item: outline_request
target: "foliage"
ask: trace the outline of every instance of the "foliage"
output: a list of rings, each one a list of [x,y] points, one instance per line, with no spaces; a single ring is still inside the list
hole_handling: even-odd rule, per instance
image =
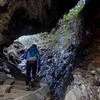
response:
[[[74,7],[74,8],[70,10],[68,14],[66,12],[62,19],[60,19],[58,23],[60,23],[64,22],[68,20],[72,17],[76,15],[81,11],[84,6],[84,2],[82,2],[82,0]]]

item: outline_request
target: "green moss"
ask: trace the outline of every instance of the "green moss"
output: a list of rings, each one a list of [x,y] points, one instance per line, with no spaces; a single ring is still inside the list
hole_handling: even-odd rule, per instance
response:
[[[67,15],[66,12],[62,19],[60,19],[58,23],[60,23],[64,22],[68,20],[72,17],[76,15],[81,11],[84,6],[84,2],[81,2],[80,6],[79,4],[72,9],[71,9]]]

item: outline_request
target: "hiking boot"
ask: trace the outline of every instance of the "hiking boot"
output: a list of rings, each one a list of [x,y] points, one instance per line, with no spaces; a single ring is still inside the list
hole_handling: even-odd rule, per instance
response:
[[[31,87],[34,87],[34,83],[35,79],[33,78],[32,78],[30,83]]]
[[[35,80],[35,78],[33,78],[32,77],[31,82],[34,82]]]
[[[25,87],[25,90],[27,91],[31,90],[30,89],[29,85]]]

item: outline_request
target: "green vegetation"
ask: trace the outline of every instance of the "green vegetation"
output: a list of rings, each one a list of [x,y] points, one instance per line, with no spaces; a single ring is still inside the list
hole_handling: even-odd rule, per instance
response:
[[[60,19],[58,23],[60,23],[64,22],[68,20],[72,17],[76,15],[81,11],[84,6],[84,2],[82,1],[80,1],[74,8],[70,10],[68,14],[66,12],[62,19]]]
[[[66,13],[63,15],[63,19],[60,19],[58,22],[58,24],[68,21],[74,16],[75,16],[81,11],[84,6],[85,2],[84,4],[84,0],[80,0],[76,6],[72,9],[70,10],[68,14]],[[59,35],[59,31],[55,31],[57,32],[50,33],[47,37],[47,39],[53,41],[53,42],[56,41],[57,43],[57,36]],[[63,25],[62,34],[62,35],[66,36],[67,34],[67,37],[69,33],[68,26],[67,25]],[[71,26],[70,24],[69,26]],[[60,34],[61,34],[61,33],[60,32]]]

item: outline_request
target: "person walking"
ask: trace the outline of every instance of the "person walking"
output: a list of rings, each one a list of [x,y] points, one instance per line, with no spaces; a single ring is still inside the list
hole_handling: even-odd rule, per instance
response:
[[[40,70],[40,55],[36,45],[34,44],[32,44],[27,50],[24,55],[24,59],[26,59],[26,81],[25,79],[26,83],[26,88],[25,88],[27,91],[30,90],[30,84],[29,86],[30,82],[30,81],[34,81],[36,77],[36,74],[37,68],[39,72]],[[31,76],[31,70],[32,72],[32,79]]]

